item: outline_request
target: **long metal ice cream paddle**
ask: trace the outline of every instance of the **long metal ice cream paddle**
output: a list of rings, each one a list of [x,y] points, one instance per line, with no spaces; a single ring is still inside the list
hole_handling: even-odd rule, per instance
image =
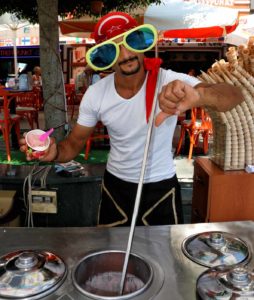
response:
[[[130,230],[125,258],[123,268],[121,280],[120,285],[120,290],[119,295],[123,294],[124,285],[126,274],[129,258],[132,245],[133,237],[135,229],[135,226],[138,214],[140,203],[144,177],[149,148],[152,132],[154,122],[155,112],[156,105],[157,101],[158,92],[160,84],[161,70],[159,69],[157,80],[156,87],[154,95],[153,104],[151,114],[149,120],[149,124],[146,140],[144,152],[142,165],[141,170],[140,177],[137,190],[132,219]]]

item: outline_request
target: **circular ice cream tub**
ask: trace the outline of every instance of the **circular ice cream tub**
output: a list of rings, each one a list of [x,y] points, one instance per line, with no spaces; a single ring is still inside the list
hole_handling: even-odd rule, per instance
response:
[[[67,269],[63,260],[53,253],[42,250],[32,250],[29,249],[25,250],[18,250],[4,255],[0,257],[0,299],[11,299],[16,300],[27,299],[33,300],[40,299],[56,290],[63,282],[67,274]]]
[[[106,250],[88,254],[82,259],[76,266],[72,274],[72,277],[74,285],[81,293],[90,299],[101,300],[116,300],[134,298],[143,293],[151,285],[153,277],[153,270],[150,264],[143,258],[135,254],[130,254],[124,287],[123,294],[119,296],[120,287],[120,283],[123,265],[124,264],[125,252],[116,250]]]
[[[245,264],[251,259],[251,254],[247,243],[234,235],[226,232],[214,231],[203,232],[193,235],[184,240],[182,244],[182,249],[184,254],[193,261],[203,266],[208,267],[214,267],[220,265],[230,265]]]
[[[32,156],[30,157],[39,158],[44,155],[50,144],[50,139],[48,136],[45,141],[40,141],[39,137],[43,134],[45,133],[45,131],[38,129],[37,129],[29,131],[26,135],[25,138],[28,148],[27,152]]]
[[[201,274],[197,280],[197,284],[196,287],[198,296],[203,300],[226,300],[235,299],[250,300],[254,298],[254,286],[253,271],[249,268],[245,266],[231,266],[221,265],[209,269]]]

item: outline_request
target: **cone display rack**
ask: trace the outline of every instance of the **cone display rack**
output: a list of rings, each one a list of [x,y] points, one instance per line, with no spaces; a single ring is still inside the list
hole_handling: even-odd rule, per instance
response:
[[[225,82],[237,86],[241,89],[244,96],[244,101],[231,110],[226,112],[217,112],[208,108],[208,112],[212,120],[213,126],[213,143],[211,156],[211,160],[224,170],[240,170],[245,169],[246,165],[254,165],[254,76],[254,39],[250,39],[247,45],[241,45],[237,47],[229,47],[226,56],[227,60],[216,61],[207,72],[201,71],[201,75],[197,77],[204,82],[215,83]]]

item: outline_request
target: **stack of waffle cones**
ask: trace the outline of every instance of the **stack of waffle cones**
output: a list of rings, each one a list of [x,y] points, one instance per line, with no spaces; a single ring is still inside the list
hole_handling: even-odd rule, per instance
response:
[[[206,73],[202,71],[199,79],[206,82],[213,83],[225,82],[237,86],[241,89],[244,96],[244,101],[233,109],[224,113],[215,111],[208,109],[208,113],[212,119],[213,125],[213,143],[211,159],[224,170],[238,170],[245,169],[246,165],[254,165],[254,76],[254,39],[250,39],[247,45],[241,45],[237,47],[230,47],[226,54],[227,61],[224,60],[216,61]]]

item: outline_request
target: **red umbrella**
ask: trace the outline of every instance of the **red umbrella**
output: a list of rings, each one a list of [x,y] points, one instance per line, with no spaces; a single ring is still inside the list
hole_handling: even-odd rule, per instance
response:
[[[74,37],[91,37],[91,34],[94,30],[94,28],[97,22],[95,19],[88,16],[83,16],[82,18],[76,19],[72,18],[59,21],[59,26],[62,34]],[[139,24],[143,24],[143,16],[138,16],[136,18]]]
[[[227,26],[223,27],[219,26],[207,27],[201,27],[197,29],[190,29],[170,30],[166,31],[163,33],[163,37],[166,38],[173,38],[177,37],[182,38],[195,38],[193,39],[202,38],[206,38],[210,37],[217,38],[222,37],[232,32],[237,28],[238,24],[237,22],[235,25],[231,26]]]
[[[149,5],[144,14],[144,23],[148,23],[153,25],[161,32],[163,37],[168,38],[207,38],[211,37],[213,38],[221,37],[235,30],[238,24],[238,10],[230,8],[208,5],[206,5],[192,1],[178,0],[164,0],[161,4],[157,5],[155,4]]]
[[[74,19],[72,18],[60,21],[59,22],[59,26],[62,34],[65,35],[76,37],[90,37],[91,32],[92,33],[97,22],[95,20],[88,16],[84,16],[78,19]]]
[[[221,37],[235,30],[238,25],[238,9],[201,4],[196,2],[183,0],[164,0],[159,5],[153,4],[149,5],[147,8],[133,12],[133,15],[140,15],[136,18],[139,24],[147,23],[155,26],[160,32],[160,37],[171,38],[198,38]],[[67,19],[59,22],[59,24],[62,34],[77,37],[88,37],[93,30],[97,21],[87,15],[79,19]]]

